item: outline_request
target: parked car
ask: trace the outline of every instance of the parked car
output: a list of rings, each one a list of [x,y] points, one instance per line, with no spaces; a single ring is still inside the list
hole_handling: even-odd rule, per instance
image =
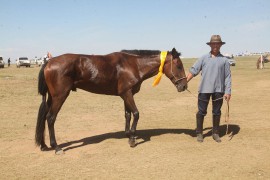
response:
[[[0,56],[0,68],[4,68],[5,63],[2,56]]]
[[[236,62],[233,57],[234,56],[226,56],[225,54],[225,56],[228,60],[230,65],[232,66],[236,66]]]
[[[37,63],[37,57],[36,57],[32,59],[30,59],[30,64],[32,65],[36,65]]]
[[[20,57],[16,60],[16,64],[17,68],[20,68],[21,66],[30,67],[31,66],[30,61],[27,57]]]
[[[229,62],[231,66],[236,66],[236,62],[233,58],[229,58]]]

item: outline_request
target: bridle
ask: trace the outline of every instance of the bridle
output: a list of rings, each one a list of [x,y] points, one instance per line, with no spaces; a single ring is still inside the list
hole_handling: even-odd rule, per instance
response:
[[[171,55],[171,73],[174,79],[175,86],[177,83],[178,82],[182,80],[188,78],[186,77],[177,78],[173,72],[172,67],[173,59],[173,55]]]

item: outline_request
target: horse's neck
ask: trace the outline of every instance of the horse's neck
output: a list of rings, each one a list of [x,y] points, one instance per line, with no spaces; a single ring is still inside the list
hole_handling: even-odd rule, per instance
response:
[[[139,63],[139,67],[140,75],[142,79],[147,79],[151,77],[152,77],[157,74],[159,69],[160,63],[160,57],[158,56],[152,56],[154,57],[147,58],[143,58],[138,61],[140,61]]]

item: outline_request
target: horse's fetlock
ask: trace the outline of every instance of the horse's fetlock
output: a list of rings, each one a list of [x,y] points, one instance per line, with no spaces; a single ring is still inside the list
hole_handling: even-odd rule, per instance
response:
[[[131,129],[130,132],[130,133],[134,138],[136,131],[135,129]]]

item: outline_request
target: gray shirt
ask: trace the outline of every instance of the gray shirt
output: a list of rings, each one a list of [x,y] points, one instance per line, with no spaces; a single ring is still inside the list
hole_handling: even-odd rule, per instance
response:
[[[231,94],[231,76],[230,65],[227,58],[220,54],[213,58],[211,57],[211,53],[208,53],[197,60],[194,64],[190,69],[190,73],[195,77],[201,70],[201,82],[199,88],[199,93],[210,93],[221,92],[227,94]]]

